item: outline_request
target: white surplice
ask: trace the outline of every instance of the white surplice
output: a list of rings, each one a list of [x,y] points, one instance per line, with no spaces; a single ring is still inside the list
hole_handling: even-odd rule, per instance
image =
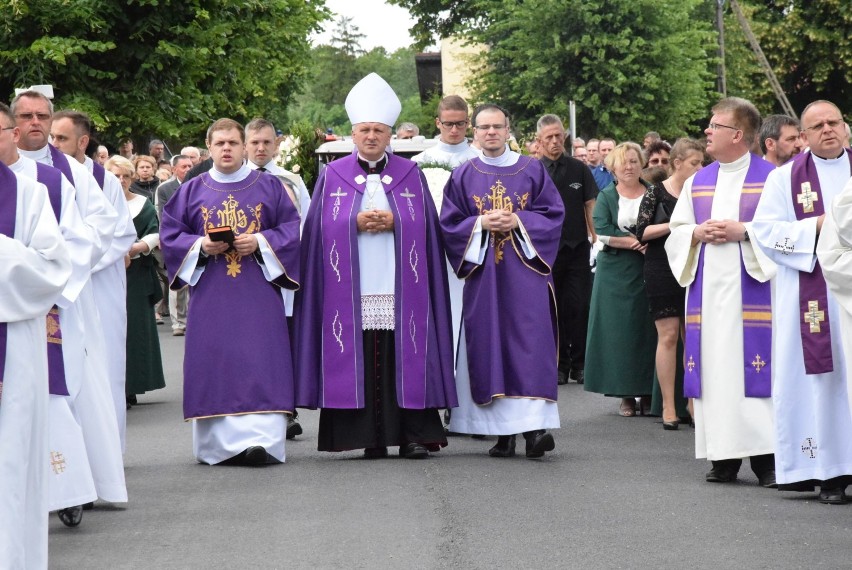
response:
[[[490,403],[483,405],[475,404],[471,394],[466,341],[463,321],[460,327],[456,367],[456,384],[459,406],[453,409],[450,420],[449,430],[458,433],[489,435],[512,435],[540,429],[556,429],[561,426],[556,402],[537,398],[511,397],[494,397]],[[484,260],[491,241],[482,237],[481,217],[476,223],[470,244],[464,259],[472,263],[481,264]],[[507,149],[503,154],[495,158],[483,156],[479,157],[488,165],[500,167],[509,167],[517,163],[519,155]],[[523,252],[529,260],[536,257],[536,253],[521,224],[520,229],[520,242]]]
[[[126,395],[125,391],[126,369],[126,341],[127,327],[126,296],[127,282],[124,261],[125,256],[136,239],[136,231],[119,180],[109,171],[105,172],[103,194],[119,215],[111,245],[92,270],[91,281],[106,344],[107,371],[119,433],[122,453],[126,450]],[[93,172],[93,161],[87,157],[84,164],[88,171]]]
[[[439,164],[448,166],[450,169],[454,169],[472,158],[479,156],[476,150],[471,147],[467,140],[465,140],[457,144],[449,144],[439,140],[437,144],[412,157],[411,160],[421,165],[425,165],[431,163]]]
[[[51,395],[48,404],[48,439],[50,450],[43,463],[48,482],[48,509],[53,511],[90,502],[97,498],[90,463],[81,427],[72,412],[72,401],[79,393],[84,382],[85,371],[84,356],[85,352],[83,320],[80,315],[76,302],[89,279],[92,248],[88,233],[74,199],[76,191],[63,175],[62,180],[59,225],[72,266],[72,273],[57,303],[63,340],[62,349],[66,384],[69,390],[70,397]],[[37,175],[36,161],[20,155],[18,160],[9,167],[18,176],[25,176],[34,180]]]
[[[780,485],[810,480],[821,481],[842,475],[852,475],[852,428],[846,378],[847,365],[843,350],[842,312],[831,286],[828,293],[828,307],[819,307],[827,313],[831,334],[833,372],[809,375],[805,371],[800,327],[803,317],[799,302],[799,271],[812,272],[817,259],[815,248],[825,251],[827,266],[823,266],[827,278],[845,279],[840,287],[847,287],[852,274],[843,265],[837,227],[831,219],[831,204],[850,177],[849,161],[845,154],[840,159],[826,160],[812,156],[821,187],[820,199],[825,205],[826,221],[818,238],[816,216],[798,222],[795,213],[800,204],[794,203],[791,188],[791,163],[784,165],[770,175],[758,208],[754,229],[755,238],[779,266],[773,308],[773,339],[774,345],[773,390],[776,424],[776,478]]]
[[[90,278],[73,304],[76,316],[65,320],[79,319],[80,337],[84,345],[83,360],[83,381],[78,392],[72,398],[71,408],[82,429],[98,497],[109,502],[127,502],[122,453],[117,420],[107,373],[106,345]],[[118,215],[91,174],[84,165],[69,157],[69,162],[75,190],[74,198],[92,247],[89,269],[89,273],[110,249],[118,220]],[[18,150],[21,155],[36,161],[53,166],[53,161],[47,146],[35,151]]]
[[[741,256],[748,274],[760,282],[765,282],[775,275],[775,265],[754,242],[743,241],[714,245],[706,245],[704,254],[703,299],[701,327],[701,398],[694,398],[696,459],[722,460],[774,453],[773,407],[771,398],[751,398],[744,395],[742,298],[741,285]],[[697,272],[700,243],[692,246],[693,232],[696,226],[692,194],[693,176],[686,181],[670,221],[671,234],[666,242],[665,247],[672,271],[681,286],[690,286]],[[718,220],[738,220],[741,189],[751,160],[749,153],[733,162],[721,164],[709,219]],[[745,227],[751,232],[751,223],[745,222]]]
[[[48,388],[45,317],[50,308],[56,303],[71,274],[71,263],[44,187],[33,180],[19,176],[14,240],[0,235],[0,322],[8,323],[6,356],[0,404],[0,542],[0,563],[7,568],[46,568],[48,545],[48,486],[45,466],[49,453],[47,426]]]
[[[828,287],[840,309],[842,347],[845,363],[852,357],[852,288],[850,288],[852,273],[852,224],[852,178],[850,178],[841,194],[836,197],[831,208],[827,209],[826,216],[817,248],[817,253]],[[852,367],[846,366],[846,390],[849,406],[852,410]]]
[[[252,446],[263,446],[272,459],[284,463],[286,456],[285,447],[287,419],[284,413],[259,413],[251,414],[221,416],[193,420],[193,454],[199,462],[213,465],[233,457]],[[176,272],[176,277],[191,286],[197,284],[205,268],[198,266],[203,238],[199,237]],[[260,267],[266,279],[271,282],[284,273],[280,263],[266,240],[258,232],[258,251],[265,261]],[[221,183],[233,183],[245,180],[252,171],[248,166],[243,165],[238,171],[228,174],[220,172],[214,167],[208,172],[214,180]]]

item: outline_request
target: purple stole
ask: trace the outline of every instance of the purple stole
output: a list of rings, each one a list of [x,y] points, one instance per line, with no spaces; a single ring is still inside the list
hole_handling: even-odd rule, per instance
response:
[[[828,308],[827,288],[818,259],[811,273],[799,271],[799,296],[800,314],[804,316],[800,324],[800,330],[806,374],[820,374],[834,371],[831,344],[831,331]],[[825,201],[822,196],[818,174],[810,151],[799,155],[794,159],[791,174],[792,201],[797,221],[825,214]],[[852,151],[844,150],[852,168]]]
[[[49,312],[46,319],[48,367],[49,371],[49,393],[53,395],[67,396],[69,393],[66,382],[62,346],[62,335],[58,310],[55,305]],[[62,199],[61,193],[62,173],[58,170],[47,165],[36,162],[37,181],[47,186],[49,199],[57,222],[60,220]]]
[[[76,186],[76,185],[67,156],[52,145],[48,144],[53,166],[62,172],[72,185]]]
[[[93,175],[99,187],[103,190],[105,182],[105,170],[103,166],[93,161]]]
[[[0,163],[0,234],[14,239],[17,209],[17,176],[4,164]],[[2,385],[4,380],[8,333],[8,324],[3,321],[0,325],[0,397],[2,397]]]
[[[771,347],[772,331],[770,282],[760,283],[748,274],[741,259],[740,265],[742,300],[743,342],[743,363],[746,397],[766,398],[771,396]],[[687,302],[684,384],[684,395],[693,398],[701,398],[701,329],[705,243],[701,243],[696,276],[688,291]],[[752,153],[740,198],[739,221],[746,222],[752,220],[767,177],[775,166]],[[710,219],[710,217],[720,165],[718,160],[696,173],[692,188],[692,201],[696,224],[700,224]]]
[[[328,408],[364,408],[363,336],[361,314],[360,281],[356,218],[365,192],[366,174],[355,160],[342,160],[328,165],[321,201],[322,246],[323,256],[322,372],[325,379],[321,406]],[[389,156],[387,165],[380,175],[394,218],[394,232],[396,244],[395,318],[396,376],[398,400],[403,408],[422,408],[426,397],[426,351],[428,335],[429,296],[427,267],[426,204],[419,170],[413,162]]]

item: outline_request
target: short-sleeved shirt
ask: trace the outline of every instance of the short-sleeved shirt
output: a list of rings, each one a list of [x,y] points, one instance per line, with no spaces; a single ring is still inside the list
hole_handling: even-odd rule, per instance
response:
[[[598,193],[598,188],[590,170],[585,164],[574,158],[563,155],[555,161],[543,156],[541,161],[558,190],[565,207],[565,217],[562,228],[560,247],[574,247],[588,240],[588,231],[585,214],[585,203],[596,198]]]

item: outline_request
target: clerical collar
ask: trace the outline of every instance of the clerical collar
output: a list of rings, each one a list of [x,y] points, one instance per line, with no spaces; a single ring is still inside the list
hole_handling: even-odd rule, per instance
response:
[[[823,161],[828,162],[834,161],[845,157],[846,153],[846,149],[841,149],[841,150],[838,156],[830,158],[825,158],[813,152],[812,150],[810,151],[813,157],[819,159]]]
[[[470,146],[466,139],[457,144],[451,144],[443,142],[439,139],[437,144],[435,146],[436,149],[452,154],[462,153],[467,151]]]
[[[723,172],[734,172],[746,168],[749,164],[751,155],[747,152],[737,159],[731,162],[727,163],[722,163],[720,160],[720,170]]]
[[[370,161],[361,157],[360,152],[357,156],[358,163],[367,174],[380,174],[387,164],[388,159],[385,153],[382,158],[376,161]]]
[[[214,165],[209,172],[212,179],[217,182],[224,183],[232,183],[241,181],[248,177],[252,170],[244,164],[237,171],[230,173],[225,173],[218,171]]]
[[[480,155],[481,160],[486,164],[491,166],[504,167],[512,166],[517,163],[520,156],[519,154],[506,148],[500,156],[496,157],[489,157],[483,154]]]
[[[33,151],[26,150],[18,148],[19,154],[20,154],[33,160],[37,162],[41,162],[45,159],[49,160],[48,164],[52,164],[52,159],[47,145],[46,145],[40,149]]]

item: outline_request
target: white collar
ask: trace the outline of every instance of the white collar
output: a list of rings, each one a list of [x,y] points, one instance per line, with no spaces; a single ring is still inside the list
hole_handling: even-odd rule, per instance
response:
[[[228,174],[218,171],[214,165],[209,172],[212,179],[217,182],[224,183],[228,183],[239,182],[248,177],[251,172],[250,168],[244,164],[238,169],[238,170],[232,173]]]

